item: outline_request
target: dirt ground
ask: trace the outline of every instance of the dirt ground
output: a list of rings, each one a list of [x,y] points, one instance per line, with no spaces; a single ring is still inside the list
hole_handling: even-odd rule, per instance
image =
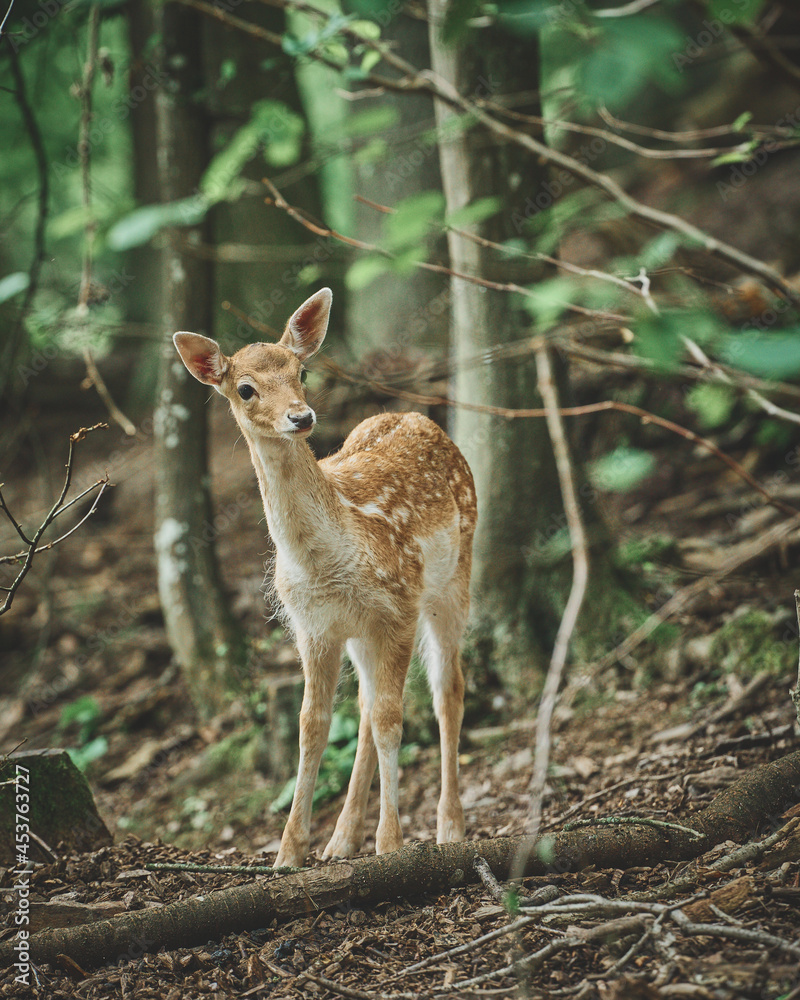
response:
[[[86,439],[76,461],[75,491],[109,470],[114,485],[89,525],[36,563],[10,613],[0,618],[0,750],[75,747],[91,742],[64,710],[89,695],[96,705],[90,739],[105,738],[104,750],[86,769],[101,814],[115,837],[115,845],[75,857],[61,855],[33,871],[30,898],[45,919],[52,902],[117,903],[121,910],[149,908],[246,881],[253,876],[147,871],[146,862],[270,863],[286,814],[269,810],[287,774],[242,766],[234,749],[251,729],[252,713],[240,704],[210,724],[198,723],[167,644],[158,601],[152,543],[152,434],[146,417],[132,439],[115,427]],[[644,600],[656,608],[685,584],[704,578],[708,585],[687,609],[676,614],[659,642],[643,645],[612,670],[588,675],[573,666],[567,696],[556,713],[552,769],[545,804],[545,829],[557,829],[565,819],[639,815],[680,823],[748,769],[798,748],[788,690],[797,674],[797,641],[792,598],[797,539],[770,548],[720,580],[715,574],[736,546],[754,545],[783,515],[766,507],[722,466],[682,442],[663,444],[659,474],[633,494],[608,500],[607,513],[645,583]],[[258,997],[515,996],[761,998],[800,997],[800,857],[795,849],[721,873],[704,857],[694,888],[709,891],[748,874],[747,893],[734,912],[713,915],[716,925],[761,933],[750,937],[692,936],[665,920],[631,949],[642,933],[581,939],[528,968],[511,964],[582,927],[609,920],[607,913],[560,918],[546,914],[514,932],[477,940],[515,919],[484,884],[416,900],[298,913],[296,920],[194,947],[133,957],[98,970],[41,965],[28,987],[10,970],[0,971],[0,994],[11,997],[134,998]],[[294,650],[265,620],[262,588],[268,545],[249,457],[222,405],[212,402],[213,491],[219,515],[212,526],[234,612],[259,641],[258,677],[298,679]],[[536,704],[511,716],[498,691],[491,716],[468,716],[461,748],[462,787],[469,839],[523,832],[528,806]],[[35,413],[7,436],[1,479],[8,504],[22,524],[33,524],[58,491],[68,432],[106,417],[101,404],[87,395],[83,408],[48,422]],[[411,729],[401,777],[401,814],[407,842],[434,837],[439,754],[422,717]],[[562,894],[591,893],[611,900],[679,878],[685,863],[626,870],[590,870],[525,881],[524,895],[548,881]],[[800,501],[800,484],[791,444],[754,454],[743,440],[727,443],[735,457],[791,504]],[[315,809],[311,847],[318,859],[342,802],[341,794]],[[13,870],[0,870],[3,937],[14,936]],[[759,837],[785,822],[790,814],[765,816]],[[0,552],[13,551],[14,533],[1,524]],[[377,795],[374,787],[367,829],[377,825]],[[439,954],[439,958],[415,972],[411,965]],[[718,846],[714,858],[735,846]]]

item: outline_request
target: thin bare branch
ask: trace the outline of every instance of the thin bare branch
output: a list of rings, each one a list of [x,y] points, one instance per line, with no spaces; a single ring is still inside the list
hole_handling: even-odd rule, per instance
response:
[[[0,607],[0,616],[11,608],[16,593],[30,569],[34,558],[38,552],[47,550],[67,538],[95,512],[99,499],[108,484],[108,479],[100,480],[83,492],[82,496],[99,486],[99,491],[89,511],[75,526],[59,538],[43,547],[38,546],[42,536],[53,521],[75,501],[65,504],[65,500],[70,487],[72,478],[75,446],[90,433],[101,428],[107,429],[108,425],[102,422],[88,428],[81,428],[70,436],[68,457],[64,484],[56,501],[47,513],[32,537],[21,568],[11,586],[1,588],[6,594],[5,602]],[[3,500],[2,509],[15,525],[16,523]],[[2,561],[9,562],[17,561],[23,554],[19,556],[7,557]]]

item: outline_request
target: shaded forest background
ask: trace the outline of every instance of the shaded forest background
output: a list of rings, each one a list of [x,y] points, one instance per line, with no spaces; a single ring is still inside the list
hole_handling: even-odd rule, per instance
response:
[[[112,483],[81,530],[37,560],[0,623],[3,669],[3,740],[35,721],[38,739],[67,740],[84,767],[124,767],[111,786],[172,750],[155,738],[126,757],[126,727],[168,728],[188,708],[202,727],[208,774],[256,768],[280,783],[290,775],[298,688],[291,643],[265,615],[262,582],[269,549],[250,463],[221,402],[189,382],[168,337],[183,328],[218,338],[227,350],[278,335],[289,313],[322,284],[335,291],[330,343],[309,377],[310,400],[321,417],[314,448],[326,455],[361,417],[385,408],[422,408],[449,429],[474,469],[480,505],[468,663],[468,721],[503,722],[531,711],[560,635],[576,700],[595,688],[644,685],[684,669],[704,698],[721,684],[718,665],[687,656],[678,625],[653,619],[694,575],[719,572],[732,545],[756,539],[796,502],[800,283],[798,144],[800,137],[800,17],[789,4],[748,1],[601,3],[320,3],[280,0],[72,3],[14,3],[1,43],[0,284],[3,496],[20,524],[36,525],[58,494],[69,433],[104,419],[111,427],[76,446],[74,488],[80,492],[107,475]],[[786,537],[781,561],[754,569],[727,610],[747,612],[742,659],[756,651],[785,672],[795,638],[775,604],[791,595]],[[698,550],[697,530],[676,523],[697,479],[720,462],[702,502],[717,503],[713,553]],[[336,794],[352,761],[354,719],[345,701],[334,728],[326,794]],[[564,411],[567,474],[553,459],[554,428],[539,393],[545,364]],[[433,725],[418,678],[410,693],[410,743],[426,744]],[[205,804],[196,796],[175,829],[203,830]],[[63,531],[87,513],[92,494],[63,518]],[[3,553],[20,544],[12,524],[2,524]],[[252,816],[276,793],[259,788]],[[590,584],[576,599],[581,559]],[[574,630],[559,628],[572,605]]]

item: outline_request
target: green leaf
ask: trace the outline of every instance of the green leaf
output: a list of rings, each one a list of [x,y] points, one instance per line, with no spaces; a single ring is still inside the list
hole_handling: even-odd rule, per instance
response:
[[[13,297],[28,288],[30,281],[29,275],[25,272],[13,272],[0,280],[0,303],[6,302]]]
[[[661,316],[647,316],[637,323],[634,330],[635,336],[634,347],[641,356],[648,358],[663,370],[671,370],[676,367],[682,350],[682,343],[680,339],[681,328],[671,314],[665,314]]]
[[[90,763],[102,756],[108,751],[108,742],[105,737],[101,736],[92,740],[80,748],[68,748],[68,753],[76,767],[81,771],[85,771]]]
[[[589,55],[580,64],[578,74],[578,88],[593,106],[603,104],[613,109],[622,107],[635,97],[647,82],[654,81],[669,89],[680,83],[680,77],[671,60],[674,53],[681,50],[684,40],[674,24],[664,18],[653,15],[637,15],[625,18],[604,20],[592,43]]]
[[[610,492],[626,492],[636,487],[644,478],[652,473],[656,465],[655,457],[648,452],[636,448],[620,447],[589,464],[590,479],[599,489]]]
[[[379,52],[373,49],[369,49],[363,56],[360,66],[361,73],[365,76],[380,62],[382,57]]]
[[[536,846],[536,853],[540,860],[546,865],[551,865],[555,859],[555,838],[551,835],[544,835],[539,840]]]
[[[389,261],[378,254],[356,260],[347,271],[345,281],[347,288],[353,291],[359,291],[367,286],[376,278],[385,273],[390,269]]]
[[[554,0],[509,0],[511,1],[498,3],[497,23],[513,34],[524,37],[532,37],[542,29],[555,23],[563,25],[567,22],[578,20],[577,7],[573,4],[559,4]]]
[[[749,161],[754,151],[758,149],[759,145],[759,141],[754,139],[746,144],[744,148],[739,148],[715,157],[712,161],[712,166],[716,167],[730,163],[737,163]]]
[[[732,125],[732,130],[738,132],[743,131],[746,125],[752,120],[753,116],[752,112],[746,111],[736,118]]]
[[[710,17],[718,20],[727,25],[748,23],[754,24],[764,4],[764,0],[708,0],[707,9]]]
[[[427,235],[430,228],[436,223],[441,223],[444,206],[444,195],[439,191],[424,191],[400,201],[396,206],[396,212],[386,218],[384,244],[386,248],[396,251],[407,249],[420,243]]]
[[[573,301],[577,287],[577,282],[572,278],[560,276],[539,283],[529,287],[534,297],[526,297],[524,301],[524,307],[536,320],[537,329],[547,329],[554,325],[566,311],[569,304]]]
[[[343,121],[343,128],[346,134],[353,136],[366,136],[370,134],[394,127],[399,122],[399,112],[395,106],[384,104],[352,113]]]
[[[721,350],[721,357],[727,363],[762,378],[771,379],[791,378],[800,374],[800,327],[778,333],[766,335],[759,333],[746,332],[735,335],[729,335],[724,339]]]
[[[382,27],[388,25],[401,8],[395,0],[348,0],[347,8],[355,13],[361,18],[369,19],[376,22]]]
[[[152,205],[139,208],[124,217],[113,226],[107,234],[106,241],[110,249],[118,251],[126,250],[146,243],[161,229],[168,226],[194,225],[202,219],[210,206],[210,202],[198,195],[186,199],[161,205]]]
[[[502,200],[498,197],[483,197],[447,215],[445,221],[447,226],[460,227],[472,225],[483,221],[498,213],[503,207]]]
[[[702,383],[693,387],[686,397],[686,405],[697,414],[702,429],[712,429],[722,426],[729,420],[736,401],[736,395],[728,386],[710,383]]]
[[[380,26],[371,20],[361,20],[357,19],[349,22],[348,27],[352,31],[366,39],[375,41],[379,40],[381,35]]]

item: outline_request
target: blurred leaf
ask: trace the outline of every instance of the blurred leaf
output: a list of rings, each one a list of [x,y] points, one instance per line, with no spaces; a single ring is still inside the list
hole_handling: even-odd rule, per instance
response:
[[[671,60],[673,53],[680,50],[684,40],[676,26],[660,16],[644,14],[604,21],[601,28],[594,37],[588,57],[581,61],[578,73],[578,88],[594,107],[603,104],[612,109],[622,107],[636,96],[646,83],[656,81],[665,86],[678,86],[680,77]]]
[[[400,10],[396,0],[345,0],[343,7],[346,11],[356,13],[359,17],[369,19],[384,27],[389,23]]]
[[[481,222],[498,213],[503,207],[502,199],[498,197],[483,197],[447,215],[445,221],[447,226],[462,227],[467,226]]]
[[[575,4],[561,6],[554,0],[510,0],[498,4],[497,23],[511,33],[524,37],[530,37],[536,34],[543,28],[556,22],[562,24],[570,20],[577,20],[580,7]]]
[[[90,763],[102,756],[108,751],[108,742],[105,737],[101,736],[92,740],[83,746],[78,748],[68,748],[67,752],[75,765],[80,771],[85,771]]]
[[[384,104],[349,114],[343,123],[344,132],[352,136],[364,136],[390,128],[396,125],[399,120],[399,112],[394,105]]]
[[[667,313],[660,316],[647,315],[636,323],[634,330],[635,335],[634,348],[638,354],[655,362],[657,366],[665,370],[670,370],[676,368],[682,349],[680,338],[683,324],[672,314]]]
[[[732,124],[732,130],[738,132],[743,130],[748,123],[752,120],[753,116],[752,112],[748,111],[738,116]]]
[[[481,0],[450,0],[445,12],[444,23],[442,29],[442,37],[444,42],[449,45],[462,40],[467,33],[469,20],[478,14],[482,8]]]
[[[386,217],[385,224],[385,238],[383,242],[387,249],[397,251],[409,248],[418,244],[424,240],[433,224],[441,222],[444,206],[444,197],[441,191],[429,190],[406,198],[397,203],[395,213]]]
[[[626,492],[634,488],[646,477],[652,473],[656,466],[656,458],[647,451],[626,447],[620,447],[589,464],[590,479],[599,489],[610,492]]]
[[[93,738],[102,716],[102,711],[96,699],[90,694],[79,698],[62,709],[59,721],[59,728],[64,729],[74,724],[79,725],[79,739],[82,744]]]
[[[360,66],[361,73],[365,76],[381,61],[381,57],[380,53],[373,49],[366,51],[363,57]]]
[[[722,359],[727,363],[759,377],[770,379],[790,378],[800,374],[800,327],[778,333],[766,335],[759,332],[745,332],[735,335],[729,335],[724,339],[721,351]]]
[[[729,163],[734,163],[747,162],[755,151],[759,148],[759,142],[755,139],[746,144],[745,148],[730,151],[714,158],[711,165],[715,167]]]
[[[219,68],[219,74],[217,82],[217,88],[222,89],[237,76],[237,62],[233,59],[229,58],[222,61]]]
[[[547,329],[557,322],[574,299],[577,283],[573,278],[559,276],[539,283],[529,287],[534,297],[525,297],[524,304],[526,310],[535,318],[538,329]]]
[[[664,232],[657,236],[643,247],[639,256],[639,264],[647,270],[651,270],[663,266],[669,262],[677,249],[681,246],[682,240],[681,235],[673,232]]]
[[[30,282],[29,275],[25,272],[16,272],[6,276],[0,280],[0,303],[6,302],[13,297],[28,288]]]
[[[381,256],[374,255],[367,257],[361,258],[353,263],[347,272],[345,280],[347,288],[353,291],[359,291],[371,283],[374,279],[387,272],[390,268],[389,261]]]
[[[352,716],[336,710],[333,715],[329,733],[328,742],[334,744],[349,741],[358,734],[358,721]]]
[[[702,429],[713,429],[721,426],[729,420],[736,401],[736,395],[729,387],[721,384],[702,383],[693,387],[686,397],[686,405],[697,414]]]
[[[375,41],[379,40],[381,35],[380,27],[373,20],[360,20],[356,19],[349,22],[348,26],[350,30],[358,34],[363,38]]]
[[[764,0],[708,0],[707,9],[710,17],[723,21],[726,25],[747,23],[754,24],[764,4]]]
[[[210,202],[199,196],[193,196],[173,203],[145,206],[135,210],[116,223],[107,233],[106,242],[111,249],[118,251],[126,250],[146,243],[162,228],[174,225],[194,225],[202,219],[210,206]]]

